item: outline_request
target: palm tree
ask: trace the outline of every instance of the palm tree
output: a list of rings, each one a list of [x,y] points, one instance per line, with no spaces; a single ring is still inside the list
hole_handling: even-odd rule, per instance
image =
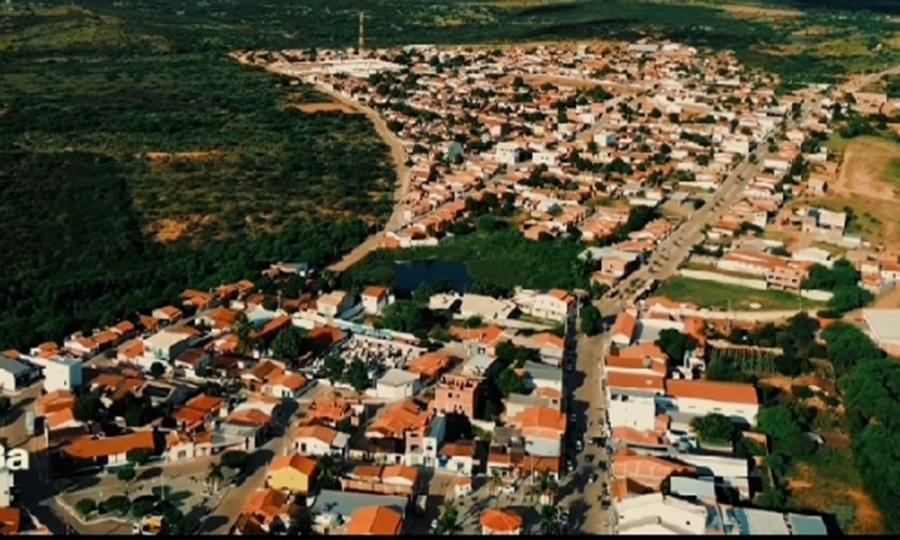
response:
[[[541,507],[539,514],[539,527],[541,535],[554,535],[559,534],[559,513],[556,506],[549,505],[545,505]]]
[[[434,532],[439,535],[454,535],[460,533],[462,528],[459,518],[459,513],[455,505],[451,502],[446,502],[442,507],[440,516]]]
[[[490,488],[492,495],[496,495],[496,491],[502,487],[503,483],[503,479],[500,475],[498,471],[494,470],[491,476],[490,483]]]
[[[544,494],[549,492],[554,495],[554,500],[558,487],[556,481],[551,477],[547,471],[540,471],[537,476],[537,479],[532,484],[529,490],[529,495],[540,498]]]
[[[241,314],[231,328],[238,340],[238,345],[237,352],[242,355],[248,356],[252,353],[253,345],[251,335],[253,330],[252,326],[244,314]]]
[[[207,476],[207,480],[211,485],[213,493],[217,491],[222,480],[224,480],[224,475],[221,468],[221,464],[217,463],[210,463],[210,464]]]

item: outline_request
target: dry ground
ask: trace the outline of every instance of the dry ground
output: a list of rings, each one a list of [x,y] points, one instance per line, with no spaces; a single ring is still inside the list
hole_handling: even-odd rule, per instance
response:
[[[357,110],[345,104],[337,102],[319,102],[315,103],[309,103],[291,104],[286,107],[294,108],[308,114],[313,114],[323,112],[339,112],[345,114],[358,114]]]
[[[853,208],[861,232],[866,239],[876,244],[881,244],[890,249],[900,248],[900,216],[897,211],[900,200],[900,187],[886,181],[888,168],[892,160],[900,159],[900,144],[876,137],[860,137],[850,141],[845,148],[837,182],[830,186],[830,193],[824,197],[815,199],[810,203],[839,211],[846,206]]]

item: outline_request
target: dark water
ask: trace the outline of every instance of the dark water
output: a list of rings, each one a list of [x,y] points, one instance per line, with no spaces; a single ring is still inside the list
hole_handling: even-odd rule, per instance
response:
[[[465,290],[473,282],[464,264],[440,260],[399,262],[394,265],[393,289],[402,294],[410,294],[423,284],[447,284],[455,290],[461,292]]]

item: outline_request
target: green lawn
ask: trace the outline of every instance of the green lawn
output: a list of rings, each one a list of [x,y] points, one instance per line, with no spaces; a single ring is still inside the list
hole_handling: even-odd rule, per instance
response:
[[[408,261],[438,259],[465,264],[469,273],[475,284],[489,289],[508,290],[517,285],[532,288],[547,288],[558,287],[568,289],[587,286],[587,276],[576,258],[584,249],[584,245],[574,241],[562,240],[534,242],[526,239],[516,230],[506,230],[492,233],[479,232],[452,238],[438,246],[394,251],[378,251],[368,256],[341,276],[342,283],[346,286],[355,286],[390,283],[393,273],[393,266],[396,261]]]
[[[688,302],[707,308],[728,309],[729,303],[732,310],[751,310],[750,304],[757,303],[761,305],[761,310],[784,310],[795,309],[800,306],[800,297],[790,293],[772,290],[764,291],[726,284],[683,277],[675,277],[663,283],[655,294],[668,297],[675,301]],[[804,308],[824,307],[822,303],[803,299],[802,304]]]
[[[885,170],[884,177],[886,181],[900,188],[900,159],[894,159],[890,161]]]

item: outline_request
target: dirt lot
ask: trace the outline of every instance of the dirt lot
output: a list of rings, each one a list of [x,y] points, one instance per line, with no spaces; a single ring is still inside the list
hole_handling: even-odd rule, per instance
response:
[[[288,107],[297,109],[306,114],[313,114],[323,112],[339,112],[345,114],[356,114],[359,112],[348,105],[336,102],[320,102],[316,103],[291,104]]]
[[[849,142],[845,148],[838,178],[827,196],[813,200],[810,204],[821,205],[832,210],[840,210],[847,206],[853,208],[856,215],[857,229],[850,233],[860,233],[868,240],[876,244],[883,244],[889,248],[900,248],[900,219],[896,210],[900,195],[900,187],[888,182],[886,172],[892,160],[900,159],[900,144],[875,137],[860,137]]]
[[[743,19],[760,20],[776,20],[786,18],[801,17],[805,15],[803,11],[790,9],[769,8],[760,6],[742,5],[729,5],[721,8],[734,17]]]

